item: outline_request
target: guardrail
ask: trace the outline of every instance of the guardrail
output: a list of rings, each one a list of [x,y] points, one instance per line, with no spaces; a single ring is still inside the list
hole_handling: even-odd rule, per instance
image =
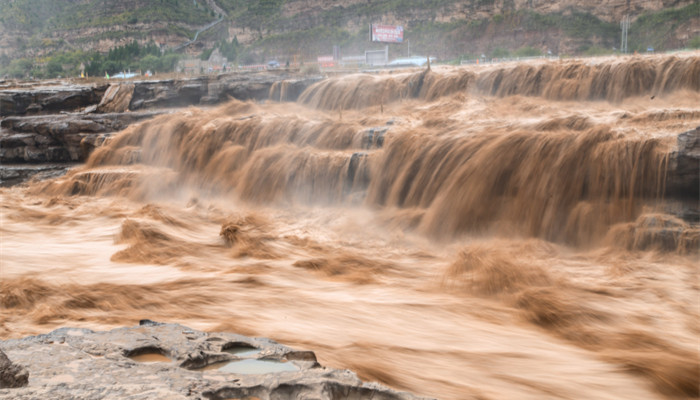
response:
[[[515,57],[493,58],[484,58],[464,59],[460,60],[460,65],[492,64],[503,62],[520,61],[535,60],[539,59],[556,60],[561,58],[558,56],[533,56],[531,57]]]

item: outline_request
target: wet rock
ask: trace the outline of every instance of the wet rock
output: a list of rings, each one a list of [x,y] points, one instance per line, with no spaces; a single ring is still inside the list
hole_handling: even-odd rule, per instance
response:
[[[677,138],[677,148],[669,156],[669,160],[668,175],[666,185],[666,193],[668,196],[685,198],[697,200],[700,193],[700,126],[692,130],[679,134]]]
[[[129,106],[129,110],[135,110],[147,108],[180,107],[199,104],[202,97],[206,94],[207,81],[207,77],[198,77],[179,80],[170,79],[168,80],[158,80],[140,81],[134,82],[133,94]]]
[[[18,388],[27,386],[29,374],[25,368],[20,365],[13,364],[3,351],[0,349],[0,388]]]
[[[313,78],[295,79],[289,79],[275,82],[270,88],[268,98],[270,100],[283,102],[290,101],[296,101],[305,89],[312,84],[321,79],[321,76]]]
[[[368,154],[364,152],[357,152],[352,154],[348,166],[347,174],[344,187],[344,194],[347,195],[351,193],[355,189],[360,189],[364,190],[369,184],[369,176],[361,173],[366,171],[360,171],[360,164],[367,159]]]
[[[222,103],[232,98],[240,100],[254,100],[261,101],[269,98],[274,100],[293,101],[297,99],[304,89],[322,79],[322,76],[302,76],[304,77],[264,72],[266,73],[233,73],[176,80],[142,81],[134,82],[133,96],[129,108],[133,110],[158,107],[181,107],[189,105]],[[273,90],[273,86],[281,89]],[[284,81],[284,85],[279,84]],[[285,90],[281,91],[282,86]]]
[[[383,147],[385,135],[389,128],[390,127],[386,126],[382,127],[369,128],[363,131],[362,142],[362,149],[382,148]]]
[[[277,100],[294,101],[305,88],[324,77],[295,76],[287,73],[236,73],[166,80],[155,80],[113,83],[109,85],[70,85],[59,82],[44,82],[42,86],[30,84],[0,90],[0,116],[7,117],[0,121],[0,185],[16,184],[33,175],[32,169],[17,168],[6,170],[6,165],[14,163],[27,163],[38,164],[83,161],[113,134],[136,122],[150,118],[168,111],[150,111],[128,112],[134,110],[152,108],[182,107],[201,104],[215,104],[234,98],[241,100],[266,100],[271,93],[274,85],[285,88],[284,93],[275,94]],[[83,113],[66,113],[81,109]]]
[[[68,170],[77,164],[62,163],[60,164],[3,164],[0,168],[0,187],[7,187],[16,185],[31,179],[42,180],[58,177],[64,175]]]
[[[134,84],[112,84],[106,91],[99,104],[95,107],[95,111],[102,113],[119,113],[129,111],[129,106],[133,96],[134,88]]]
[[[44,114],[57,113],[61,111],[75,111],[87,106],[98,103],[106,90],[106,86],[72,85],[58,85],[56,86],[36,87],[0,90],[0,116],[7,116],[31,114]]]
[[[132,81],[95,85],[76,85],[54,82],[49,85],[5,88],[0,90],[0,116],[11,116],[44,114],[52,114],[82,110],[89,112],[111,113],[150,108],[179,107],[203,104],[216,104],[233,98],[241,100],[267,100],[270,94],[274,100],[295,101],[304,89],[323,78],[323,76],[312,76],[296,75],[284,72],[258,72],[244,73],[234,73],[173,79]],[[270,90],[277,83],[279,88],[285,87],[283,91]],[[278,85],[284,80],[284,85]]]
[[[84,161],[93,150],[100,145],[113,133],[119,131],[136,122],[148,119],[165,112],[163,111],[148,111],[150,112],[95,114],[65,114],[46,116],[7,117],[0,122],[0,164],[29,162],[27,163],[65,162]]]
[[[116,329],[108,332],[95,332],[85,329],[62,328],[48,334],[0,342],[10,357],[26,366],[33,379],[26,387],[18,389],[0,389],[0,398],[27,399],[41,398],[64,399],[80,398],[85,399],[119,398],[142,399],[160,398],[179,399],[215,399],[255,397],[262,398],[302,398],[325,399],[352,398],[399,399],[417,399],[412,394],[395,391],[378,384],[361,382],[351,371],[327,368],[319,365],[313,352],[295,350],[267,339],[247,337],[229,333],[205,333],[175,324],[162,324],[144,319],[138,327]],[[238,354],[225,351],[233,345],[251,347],[259,351]],[[233,364],[236,369],[226,369]]]
[[[55,135],[55,136],[81,132],[89,133],[112,132],[123,129],[133,123],[150,118],[165,113],[165,111],[149,111],[151,112],[129,113],[85,114],[76,113],[74,114],[65,114],[46,116],[14,117],[9,117],[4,119],[0,122],[0,126],[8,130],[15,132],[25,132]]]

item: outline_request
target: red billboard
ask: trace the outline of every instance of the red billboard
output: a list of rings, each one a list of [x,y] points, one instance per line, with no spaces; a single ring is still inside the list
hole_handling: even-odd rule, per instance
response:
[[[402,43],[404,31],[402,26],[374,24],[373,24],[371,26],[371,41],[376,42]]]

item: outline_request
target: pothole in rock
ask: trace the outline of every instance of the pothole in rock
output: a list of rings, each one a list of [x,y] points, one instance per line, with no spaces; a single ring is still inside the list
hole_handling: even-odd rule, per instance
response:
[[[202,371],[211,370],[215,370],[222,372],[237,374],[250,375],[264,374],[286,372],[298,371],[299,367],[291,363],[272,360],[246,359],[244,360],[228,361],[211,364],[201,369]]]
[[[173,361],[165,355],[166,351],[160,348],[152,346],[147,346],[149,347],[144,347],[126,351],[124,355],[129,358],[135,361],[142,363],[149,363],[168,362]]]
[[[252,346],[246,343],[238,342],[226,343],[228,344],[223,345],[221,351],[227,353],[235,355],[242,358],[249,357],[257,354],[261,352],[261,349]]]

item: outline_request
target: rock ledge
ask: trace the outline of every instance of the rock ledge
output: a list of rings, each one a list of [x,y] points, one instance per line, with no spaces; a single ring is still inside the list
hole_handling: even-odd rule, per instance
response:
[[[415,395],[396,391],[375,383],[363,383],[352,371],[327,368],[320,365],[312,351],[298,351],[264,338],[252,338],[230,333],[209,333],[197,331],[178,324],[163,324],[144,319],[138,327],[114,329],[106,332],[95,332],[87,329],[61,328],[48,334],[0,342],[0,346],[15,363],[25,366],[29,373],[28,385],[24,387],[0,390],[0,399],[27,399],[43,398],[62,399],[96,399],[109,398],[132,399],[223,399],[230,398],[289,399],[418,399]]]

